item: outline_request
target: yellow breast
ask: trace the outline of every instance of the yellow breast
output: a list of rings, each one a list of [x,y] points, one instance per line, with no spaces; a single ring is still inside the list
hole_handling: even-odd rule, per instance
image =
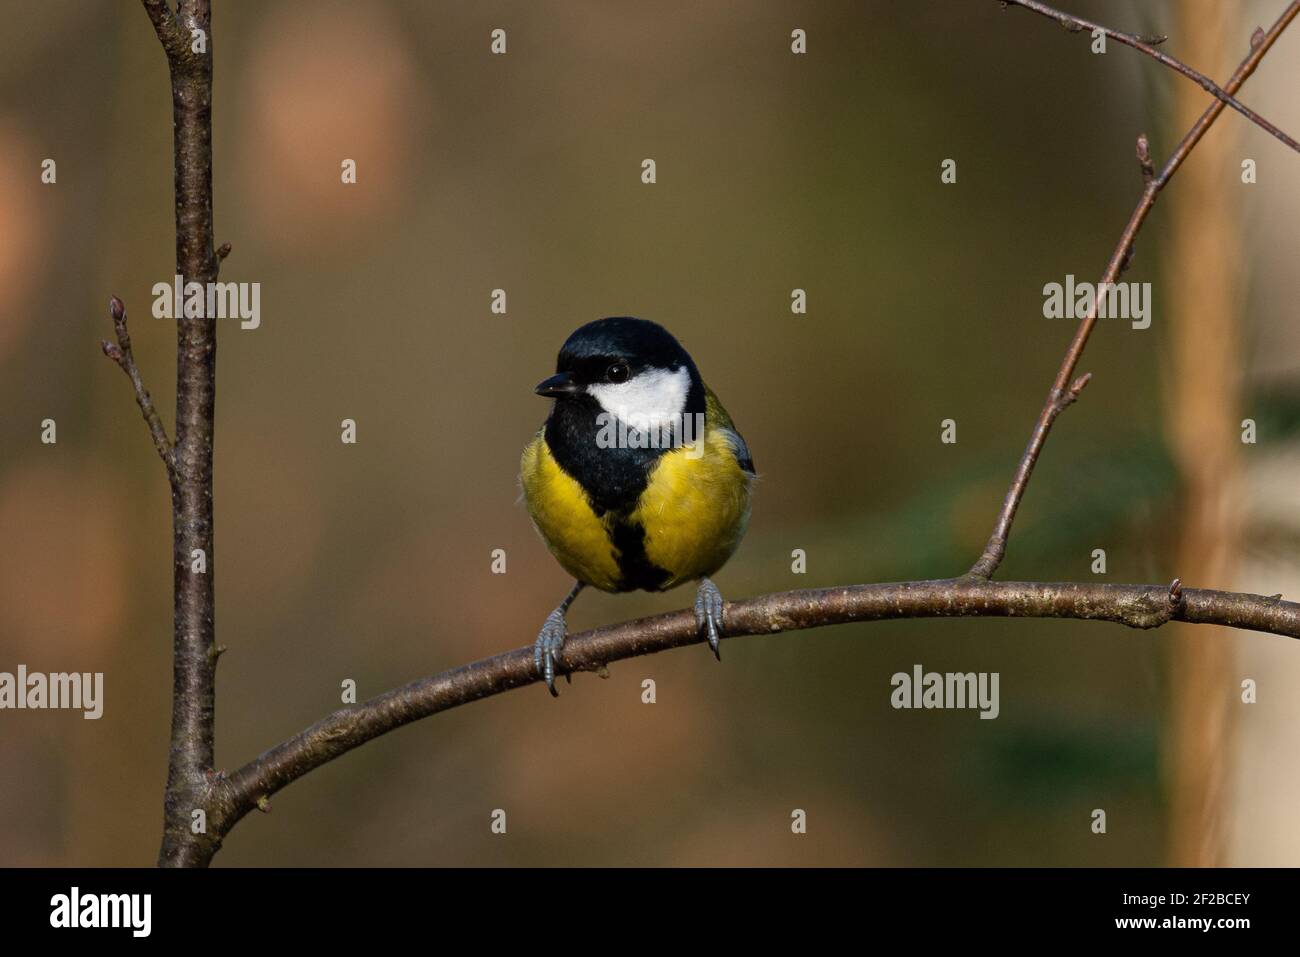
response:
[[[655,565],[671,573],[672,579],[663,588],[670,588],[687,581],[713,574],[728,560],[740,543],[749,519],[751,475],[741,469],[725,430],[707,427],[702,455],[688,447],[675,449],[661,456],[631,518],[644,528],[646,557]]]
[[[530,516],[546,544],[565,570],[575,578],[606,591],[618,591],[620,571],[605,522],[595,514],[581,485],[558,466],[540,431],[533,441],[525,448],[521,463],[521,480]]]
[[[644,530],[645,558],[670,574],[664,589],[716,572],[738,547],[749,519],[751,474],[740,468],[727,429],[707,427],[702,451],[688,447],[665,452],[654,465],[635,509],[621,520],[638,525]],[[521,464],[521,479],[529,511],[537,530],[562,566],[574,577],[605,591],[623,591],[618,552],[611,543],[610,529],[621,518],[610,513],[598,518],[580,484],[558,465],[540,433],[525,450]]]

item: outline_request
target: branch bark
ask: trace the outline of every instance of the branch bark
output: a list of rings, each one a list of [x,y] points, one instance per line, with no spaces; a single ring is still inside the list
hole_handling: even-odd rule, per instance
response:
[[[1067,351],[1023,453],[983,553],[967,574],[972,578],[989,579],[1004,559],[1011,527],[1033,471],[1054,422],[1078,394],[1083,382],[1069,384],[1097,321],[1097,299],[1081,322]],[[1143,175],[1144,189],[1098,284],[1099,288],[1115,281],[1127,266],[1131,258],[1137,234],[1154,205],[1160,192],[1225,108],[1225,100],[1219,99],[1210,105],[1179,143],[1158,174],[1153,174],[1145,135],[1138,138],[1137,153]],[[1251,50],[1222,89],[1231,96],[1240,89],[1281,34],[1300,12],[1300,0],[1293,0],[1267,32],[1256,31],[1251,40]],[[1043,5],[1010,0],[1033,9]],[[1064,15],[1052,11],[1051,15],[1058,18]]]
[[[1160,585],[994,582],[965,579],[858,585],[772,594],[725,604],[726,638],[777,633],[847,623],[897,619],[966,617],[1065,618],[1109,621],[1145,630],[1172,621],[1221,624],[1300,639],[1300,604],[1254,595]],[[216,775],[207,804],[209,829],[220,839],[244,816],[254,809],[268,810],[271,795],[316,768],[385,733],[439,712],[540,681],[529,646],[409,683],[352,708],[341,709],[231,773]],[[568,672],[600,671],[611,662],[701,643],[693,613],[685,610],[596,629],[567,638],[562,663]]]
[[[186,318],[178,314],[176,439],[172,454],[173,561],[174,571],[173,711],[168,775],[164,801],[164,833],[158,861],[161,866],[205,865],[216,848],[212,833],[193,833],[191,814],[205,803],[214,760],[214,695],[216,671],[212,478],[215,407],[216,326],[214,318]],[[220,266],[213,239],[212,166],[212,42],[209,0],[182,0],[175,12],[165,0],[141,0],[166,55],[173,101],[176,232],[176,271],[185,284],[214,282]]]

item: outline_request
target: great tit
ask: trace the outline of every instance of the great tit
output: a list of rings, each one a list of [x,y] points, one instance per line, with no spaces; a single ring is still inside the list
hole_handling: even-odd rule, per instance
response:
[[[723,599],[710,578],[736,551],[748,523],[754,468],[749,449],[715,394],[705,384],[692,358],[668,330],[648,320],[615,316],[594,321],[572,332],[558,354],[556,373],[536,386],[535,393],[555,400],[543,427],[522,453],[521,482],[531,520],[557,561],[577,580],[569,594],[546,619],[534,646],[535,665],[553,695],[557,661],[566,637],[565,613],[580,591],[590,585],[607,592],[662,591],[699,579],[694,609],[698,628],[720,661]]]

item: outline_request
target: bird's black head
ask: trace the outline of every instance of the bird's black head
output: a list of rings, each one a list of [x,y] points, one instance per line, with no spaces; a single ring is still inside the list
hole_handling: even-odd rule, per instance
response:
[[[705,387],[693,361],[677,340],[658,324],[640,319],[620,317],[597,320],[577,329],[564,344],[557,359],[557,373],[535,387],[537,394],[556,399],[544,429],[548,448],[565,471],[581,483],[599,514],[632,510],[658,457],[668,450],[702,437],[706,405]]]
[[[704,411],[704,386],[693,360],[673,335],[654,322],[630,317],[609,317],[591,322],[574,331],[563,345],[557,359],[556,374],[535,387],[537,394],[557,399],[557,405],[575,402],[601,409],[619,418],[652,422],[671,416]]]

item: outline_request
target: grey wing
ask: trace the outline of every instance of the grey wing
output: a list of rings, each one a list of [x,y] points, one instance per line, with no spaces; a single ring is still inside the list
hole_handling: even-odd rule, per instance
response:
[[[733,429],[723,429],[724,433],[732,446],[742,470],[752,475],[756,475],[751,454],[746,442],[740,434]]]

